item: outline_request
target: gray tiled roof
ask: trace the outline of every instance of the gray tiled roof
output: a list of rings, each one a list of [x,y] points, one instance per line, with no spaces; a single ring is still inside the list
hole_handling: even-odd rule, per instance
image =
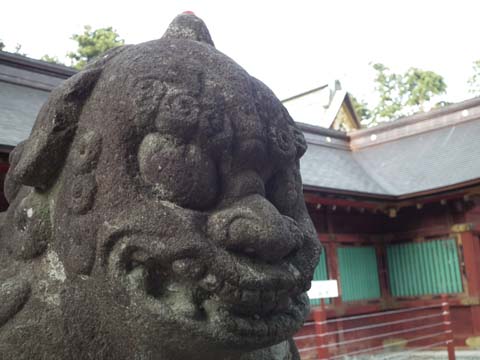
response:
[[[324,146],[309,144],[307,152],[301,159],[301,174],[304,185],[316,187],[375,194],[382,194],[386,192],[381,186],[371,179],[370,175],[363,169],[361,165],[352,155],[351,151]]]
[[[78,72],[76,70],[60,65],[53,64],[6,52],[0,51],[0,146],[14,146],[28,137],[36,117],[42,105],[46,100],[51,90],[60,84],[67,78]]]
[[[306,154],[301,161],[301,171],[304,184],[309,187],[334,189],[369,194],[393,196],[401,196],[462,183],[480,178],[480,147],[477,142],[480,137],[480,120],[474,120],[406,137],[353,151],[310,143]]]
[[[29,135],[37,114],[49,95],[48,91],[39,90],[27,87],[1,82],[0,83],[0,145],[6,145],[13,146],[26,139]]]
[[[366,148],[352,154],[375,182],[385,189],[388,194],[397,196],[412,193],[443,187],[480,178],[480,148],[477,143],[480,138],[480,120],[463,123],[408,137]]]
[[[336,131],[300,124],[304,130],[309,147],[301,162],[301,171],[304,185],[311,188],[393,197],[402,196],[462,183],[480,178],[480,147],[476,144],[480,136],[480,97],[466,102],[452,105],[442,110],[422,115],[380,126],[371,130],[362,130],[350,136]],[[75,70],[30,59],[11,54],[0,52],[0,145],[14,146],[28,137],[38,112],[48,96],[49,90],[73,74]],[[358,136],[368,139],[372,131],[378,132],[393,129],[391,134],[404,132],[416,126],[424,130],[384,141],[360,146],[354,145],[358,150],[352,151],[351,141],[352,137],[357,144],[362,144]],[[430,118],[437,119],[440,126],[435,125],[426,131]],[[471,116],[467,120],[457,121],[464,116]]]
[[[28,69],[12,67],[10,64],[5,64],[0,62],[0,81],[5,82],[16,84],[39,89],[47,91],[50,91],[61,83],[64,79],[52,76],[47,74],[34,72]]]
[[[0,51],[0,81],[5,82],[22,85],[49,91],[61,83],[65,79],[75,74],[77,70],[71,68],[63,65],[54,64],[3,51]]]

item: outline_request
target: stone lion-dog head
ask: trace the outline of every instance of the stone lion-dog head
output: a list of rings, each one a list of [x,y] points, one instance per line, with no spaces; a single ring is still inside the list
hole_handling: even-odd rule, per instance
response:
[[[4,191],[11,205],[4,218],[0,241],[2,265],[0,272],[0,352],[8,359],[296,359],[294,346],[285,341],[301,327],[309,306],[306,294],[318,256],[319,244],[304,204],[298,161],[307,149],[304,137],[272,91],[215,48],[204,22],[191,14],[178,15],[160,40],[112,49],[54,90],[39,114],[30,137],[13,151]]]

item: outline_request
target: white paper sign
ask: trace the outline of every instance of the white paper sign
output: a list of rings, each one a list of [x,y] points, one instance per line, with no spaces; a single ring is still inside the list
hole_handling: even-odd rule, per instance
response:
[[[338,289],[338,285],[337,280],[325,280],[323,281],[312,281],[310,290],[307,293],[309,298],[311,299],[334,298],[339,296]]]

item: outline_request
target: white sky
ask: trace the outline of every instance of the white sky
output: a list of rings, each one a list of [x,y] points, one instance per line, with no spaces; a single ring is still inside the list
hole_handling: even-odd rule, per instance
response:
[[[75,50],[75,43],[69,39],[72,34],[82,32],[83,25],[90,24],[95,28],[113,26],[128,43],[137,43],[159,38],[175,15],[186,10],[193,11],[206,22],[217,48],[235,60],[253,75],[263,81],[282,99],[337,79],[341,81],[344,88],[360,98],[369,100],[373,91],[373,73],[370,69],[369,62],[382,62],[396,72],[401,72],[412,66],[434,71],[444,76],[449,89],[445,101],[459,101],[473,96],[467,92],[467,80],[472,71],[472,62],[480,57],[480,1],[476,0],[403,0],[391,1],[357,0],[277,1],[257,0],[230,1],[196,0],[158,1],[136,0],[78,0],[73,2],[52,0],[14,1],[3,0],[0,9],[0,37],[7,45],[7,50],[12,51],[16,43],[22,44],[22,53],[38,58],[45,54],[62,57],[69,51]]]

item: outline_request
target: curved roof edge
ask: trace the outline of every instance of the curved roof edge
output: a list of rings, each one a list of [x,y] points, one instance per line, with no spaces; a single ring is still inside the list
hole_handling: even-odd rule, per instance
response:
[[[350,136],[345,133],[345,132],[337,130],[326,128],[321,127],[304,123],[300,122],[295,122],[300,129],[305,132],[314,134],[327,136],[341,140],[349,141],[350,140]]]
[[[24,56],[3,51],[0,51],[0,64],[4,64],[10,66],[27,70],[38,73],[54,76],[59,78],[66,79],[78,72],[77,70],[63,65],[55,64],[40,60],[34,59]]]

